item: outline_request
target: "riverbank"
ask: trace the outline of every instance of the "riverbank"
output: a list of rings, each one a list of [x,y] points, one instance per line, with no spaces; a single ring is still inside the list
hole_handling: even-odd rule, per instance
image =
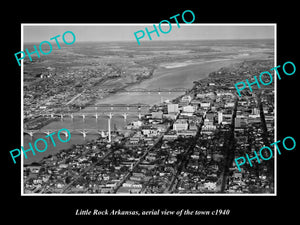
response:
[[[208,77],[210,73],[216,71],[233,63],[241,61],[240,59],[225,59],[227,60],[215,61],[209,61],[208,63],[192,64],[185,66],[167,69],[159,65],[157,69],[154,71],[153,76],[149,79],[145,80],[137,85],[134,85],[127,89],[135,89],[154,90],[161,89],[165,89],[170,90],[178,88],[183,89],[190,89],[194,86],[194,81],[200,80]],[[161,100],[173,99],[183,94],[185,92],[161,93],[151,93],[151,94],[140,92],[135,92],[126,94],[122,93],[117,93],[111,96],[107,96],[105,99],[98,99],[95,104],[130,104],[143,103],[151,105],[156,104],[161,102]]]
[[[96,104],[98,99],[94,97],[91,97],[88,103],[85,104],[80,107],[75,107],[70,105],[71,103],[87,91],[83,90],[82,92],[78,94],[69,101],[67,102],[65,106],[63,106],[56,110],[53,110],[53,108],[51,108],[52,112],[56,113],[56,112],[61,114],[68,113],[75,113],[80,111],[87,107],[91,106]],[[27,118],[26,121],[24,118],[24,125],[25,129],[32,130],[38,130],[51,123],[59,120],[58,118],[54,118],[40,117],[38,116],[31,119]],[[115,90],[109,92],[105,92],[101,97],[101,99],[105,99],[112,96],[116,93],[124,91],[126,88],[130,88],[133,86],[138,85],[142,82],[153,77],[153,74],[156,68],[156,67],[152,66],[149,71],[149,75],[145,76],[139,76],[141,77],[135,81],[137,82],[129,83],[124,83],[124,86],[120,87],[119,87]],[[107,81],[107,79],[103,79],[101,83],[103,83]],[[97,86],[97,84],[94,85]]]
[[[36,118],[29,120],[25,122],[24,123],[24,129],[29,130],[37,130],[41,129],[45,126],[51,123],[60,120],[57,118],[52,118],[40,117],[36,117]]]

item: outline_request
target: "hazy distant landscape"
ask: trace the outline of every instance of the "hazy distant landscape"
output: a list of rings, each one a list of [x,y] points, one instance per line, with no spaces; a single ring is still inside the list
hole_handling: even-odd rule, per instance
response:
[[[157,41],[145,42],[141,47],[133,42],[79,42],[69,46],[65,46],[60,50],[53,48],[52,54],[46,55],[41,55],[40,59],[33,55],[33,63],[27,57],[24,62],[24,87],[25,93],[24,100],[24,112],[32,111],[27,107],[32,107],[33,104],[45,105],[66,104],[80,93],[84,92],[81,96],[72,101],[74,108],[81,106],[83,107],[107,96],[112,92],[116,92],[121,89],[127,88],[144,80],[153,78],[153,74],[160,74],[159,69],[171,69],[209,62],[231,60],[241,61],[245,59],[267,59],[273,56],[273,40],[213,40],[209,41]],[[23,47],[30,50],[32,47],[32,43]]]

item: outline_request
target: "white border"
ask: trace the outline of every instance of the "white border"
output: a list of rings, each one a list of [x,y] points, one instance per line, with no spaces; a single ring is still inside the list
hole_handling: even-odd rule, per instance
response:
[[[277,139],[277,76],[275,76],[275,70],[274,72],[274,77],[276,77],[275,82],[275,93],[274,97],[275,105],[275,111],[274,118],[275,122],[274,133],[275,131],[274,138],[276,143]],[[274,151],[275,155],[274,160],[274,168],[275,166],[274,173],[274,193],[276,197],[277,195],[277,158],[277,153],[275,145],[274,146]],[[277,24],[275,24],[274,29],[274,67],[278,66],[277,65]]]
[[[275,167],[274,172],[274,193],[266,194],[251,194],[247,193],[243,194],[238,193],[236,194],[217,194],[219,193],[211,194],[40,194],[36,193],[24,194],[23,180],[24,180],[23,168],[24,158],[22,155],[21,160],[21,196],[96,196],[112,196],[110,197],[119,196],[171,196],[169,197],[180,196],[200,197],[209,196],[277,196],[277,151],[275,151],[275,145],[274,150],[275,155],[274,160],[275,161],[274,166]],[[97,23],[93,24],[79,23],[34,23],[21,23],[21,50],[23,52],[24,26],[122,26],[141,26],[151,26],[154,24],[144,23],[131,23],[127,24],[109,23]],[[205,23],[201,24],[197,23],[190,24],[180,24],[180,26],[274,26],[274,68],[277,64],[277,23],[228,23],[224,24],[220,23]],[[21,143],[23,144],[24,141],[23,136],[23,69],[24,65],[22,59],[21,66],[21,132]],[[277,77],[275,80],[275,118],[275,128],[274,126],[275,133],[274,138],[277,142]],[[161,24],[164,26],[165,24]]]

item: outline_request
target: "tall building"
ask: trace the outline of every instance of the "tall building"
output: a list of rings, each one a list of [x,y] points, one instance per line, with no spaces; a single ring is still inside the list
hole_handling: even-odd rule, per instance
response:
[[[255,115],[259,115],[260,114],[260,110],[257,108],[253,108],[252,112],[254,116]]]
[[[219,124],[222,123],[223,119],[223,113],[222,112],[218,112],[218,122]]]
[[[178,119],[173,125],[173,130],[179,131],[177,130],[187,130],[188,128],[188,123],[186,119]]]
[[[178,104],[168,104],[168,114],[173,113],[178,113],[179,109],[178,108]]]
[[[241,116],[237,116],[235,119],[235,128],[242,128],[246,126],[247,125],[247,121],[248,121],[245,117]]]
[[[110,144],[111,140],[111,120],[109,117],[108,122],[108,141]]]
[[[241,127],[241,118],[237,117],[235,119],[235,127],[237,128]]]
[[[204,124],[207,125],[213,125],[214,123],[214,113],[208,113],[207,112],[206,117],[204,121]]]

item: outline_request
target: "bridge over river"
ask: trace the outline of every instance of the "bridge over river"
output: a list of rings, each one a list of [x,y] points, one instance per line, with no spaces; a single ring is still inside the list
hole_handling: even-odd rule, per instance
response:
[[[111,119],[114,117],[121,117],[125,120],[129,117],[136,117],[140,119],[145,115],[149,113],[147,112],[103,112],[97,112],[81,111],[83,112],[71,113],[50,113],[40,114],[40,116],[54,118],[61,118],[62,121],[66,116],[72,119],[73,119],[76,117],[82,118],[84,121],[86,117],[95,117],[96,121],[99,117],[102,117]]]
[[[113,118],[118,119],[122,118],[126,124],[127,119],[137,119],[141,120],[146,114],[149,114],[150,105],[138,103],[139,104],[102,104],[89,106],[84,109],[77,112],[66,112],[58,113],[54,112],[42,113],[37,116],[38,117],[56,118],[60,118],[62,123],[66,119],[73,119],[68,121],[75,125],[77,124],[78,120],[76,122],[75,118],[81,118],[84,123],[86,119],[91,118],[95,118],[96,123],[97,122],[101,120],[103,126],[103,119],[107,119],[108,122],[112,120]],[[99,128],[93,128],[93,124],[90,123],[85,125],[92,129],[86,128],[72,128],[68,129],[71,133],[78,134],[82,134],[85,139],[87,134],[100,134],[103,138],[107,133],[108,128],[104,125],[103,129]],[[54,132],[56,128],[52,129],[48,128],[38,130],[26,129],[22,132],[28,135],[32,138],[34,134],[39,133],[39,134],[43,133],[48,135]],[[119,132],[126,131],[122,127],[121,129],[114,129]],[[61,132],[66,135],[68,133]],[[69,127],[68,125],[64,127]]]
[[[108,135],[108,130],[98,129],[89,129],[83,128],[85,129],[68,129],[71,134],[82,134],[84,138],[85,138],[87,134],[98,134],[103,137],[109,136]],[[30,135],[32,138],[34,135],[35,134],[44,134],[48,135],[54,132],[57,133],[58,133],[59,129],[53,130],[55,129],[42,129],[38,130],[24,130],[23,133],[26,134]],[[130,132],[130,130],[119,129],[114,131],[113,130],[110,132]],[[61,131],[61,133],[65,135],[67,138],[68,134],[66,131],[65,131]]]
[[[64,112],[60,113],[54,112],[43,113],[39,114],[39,116],[55,118],[59,118],[64,119],[62,118],[68,117],[73,119],[76,117],[80,117],[84,120],[87,117],[94,117],[97,119],[100,117],[108,118],[112,119],[112,117],[123,117],[126,121],[127,117],[136,117],[140,119],[146,114],[148,114],[151,107],[150,105],[144,104],[98,104],[100,105],[95,105],[87,106],[86,108],[81,110],[77,112]]]

